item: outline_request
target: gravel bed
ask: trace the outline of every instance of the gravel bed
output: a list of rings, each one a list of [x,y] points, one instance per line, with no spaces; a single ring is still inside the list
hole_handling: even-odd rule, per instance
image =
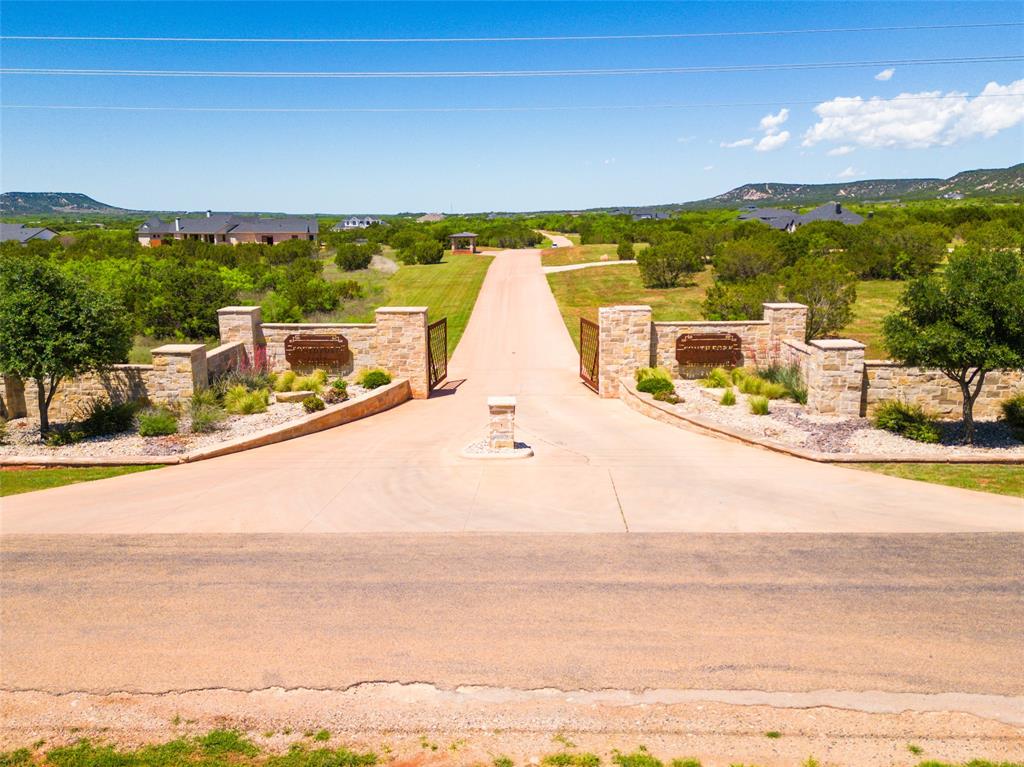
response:
[[[976,440],[973,448],[959,444],[961,422],[949,421],[940,423],[942,439],[939,444],[920,443],[874,427],[867,418],[808,414],[799,404],[786,400],[772,400],[768,416],[757,416],[749,412],[749,397],[734,389],[737,401],[735,406],[723,406],[719,404],[723,389],[704,389],[695,380],[676,381],[676,392],[684,401],[675,406],[678,412],[702,417],[750,436],[767,438],[789,445],[817,452],[837,454],[885,455],[930,458],[963,457],[1024,458],[1024,443],[1015,437],[1010,427],[1004,421],[976,421]]]
[[[0,456],[41,456],[67,458],[174,455],[215,446],[222,443],[244,437],[300,419],[306,415],[301,403],[279,403],[272,400],[266,412],[248,415],[230,415],[213,432],[202,434],[191,434],[188,414],[178,419],[179,433],[161,437],[142,437],[133,432],[86,439],[74,444],[57,447],[48,447],[40,441],[37,423],[24,418],[8,421],[8,437],[5,444],[0,445]],[[347,402],[364,397],[369,391],[358,385],[349,385]]]

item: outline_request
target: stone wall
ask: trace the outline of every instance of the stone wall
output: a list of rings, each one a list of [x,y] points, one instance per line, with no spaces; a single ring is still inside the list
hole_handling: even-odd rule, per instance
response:
[[[755,367],[769,364],[773,345],[771,334],[771,324],[766,321],[709,321],[705,322],[654,322],[655,331],[653,355],[653,364],[664,367],[683,378],[700,378],[706,375],[709,369],[705,366],[691,366],[681,367],[675,357],[675,347],[677,338],[682,334],[701,333],[733,333],[740,337],[744,367]]]
[[[208,352],[206,357],[207,373],[211,382],[231,371],[243,368],[249,364],[249,360],[244,343],[240,341],[225,343]]]
[[[265,343],[267,365],[271,371],[279,372],[292,369],[285,357],[285,339],[291,335],[341,335],[347,340],[351,354],[350,361],[346,364],[333,367],[317,366],[300,366],[296,368],[297,372],[307,373],[316,367],[325,367],[330,373],[343,376],[366,368],[385,367],[378,362],[376,346],[376,326],[371,323],[266,323],[261,326],[261,336]]]
[[[648,306],[615,306],[599,308],[599,395],[606,398],[617,397],[620,377],[634,375],[636,369],[650,366],[652,354],[652,309]]]
[[[58,423],[79,418],[92,400],[108,400],[117,404],[147,398],[147,385],[153,371],[152,365],[116,365],[103,372],[88,374],[60,383],[50,405],[49,414],[51,422]],[[38,421],[38,395],[35,381],[23,382],[13,377],[5,377],[5,398],[12,418],[26,417],[33,421]]]
[[[860,415],[871,415],[879,402],[886,400],[897,400],[911,402],[940,417],[959,418],[962,414],[962,395],[958,385],[938,370],[899,366],[889,360],[869,360],[864,363]],[[987,374],[981,391],[974,405],[974,416],[978,419],[994,419],[1001,415],[1000,403],[1014,395],[1024,393],[1024,371],[995,371]]]

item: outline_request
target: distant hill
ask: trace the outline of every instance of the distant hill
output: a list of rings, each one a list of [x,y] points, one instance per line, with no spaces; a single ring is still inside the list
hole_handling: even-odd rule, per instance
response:
[[[36,192],[5,192],[0,195],[0,215],[10,216],[25,215],[105,214],[109,215],[128,214],[134,211],[101,203],[84,194],[78,193]]]
[[[818,204],[834,200],[861,202],[901,199],[906,200],[935,199],[957,195],[969,197],[1024,195],[1024,162],[1007,168],[999,169],[980,169],[961,172],[947,179],[930,178],[916,179],[880,179],[831,184],[805,184],[763,183],[746,184],[714,197],[681,205],[681,209],[708,208],[736,208],[750,205],[765,206],[784,205],[793,206]]]

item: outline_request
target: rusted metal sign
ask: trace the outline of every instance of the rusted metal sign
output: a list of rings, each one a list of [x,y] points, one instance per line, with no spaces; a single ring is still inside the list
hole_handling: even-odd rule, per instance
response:
[[[340,335],[314,334],[291,334],[284,339],[285,360],[292,366],[308,366],[312,365],[329,366],[339,366],[347,363],[352,359],[347,339]]]
[[[740,337],[734,333],[703,333],[681,334],[676,341],[676,359],[681,365],[700,366],[715,366],[732,367],[742,364],[742,346]]]

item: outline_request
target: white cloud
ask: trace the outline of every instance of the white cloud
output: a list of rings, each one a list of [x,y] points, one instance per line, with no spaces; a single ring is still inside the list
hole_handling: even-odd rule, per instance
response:
[[[762,138],[755,147],[755,150],[761,152],[773,151],[782,147],[789,139],[791,135],[789,131],[783,131],[780,133],[770,133]]]
[[[788,108],[782,108],[777,115],[767,114],[759,121],[759,129],[770,135],[776,133],[781,125],[787,121],[789,114]]]
[[[712,165],[706,165],[708,166],[704,166],[703,170],[706,171],[710,171],[714,169],[714,166]]]
[[[751,146],[755,143],[753,138],[745,138],[731,142],[720,142],[720,148],[735,148]]]
[[[888,68],[881,71],[873,77],[874,79],[880,81],[889,81],[893,76],[895,72],[895,68]]]
[[[862,174],[862,171],[856,170],[853,166],[849,166],[838,173],[836,177],[842,179],[851,178]]]
[[[1024,121],[1024,78],[1005,85],[991,82],[973,99],[963,92],[939,92],[905,93],[891,99],[851,97],[838,97],[813,108],[820,120],[803,135],[803,146],[810,146],[825,141],[876,148],[883,147],[923,148],[940,145],[948,146],[978,135],[989,137]]]
[[[692,135],[688,136],[681,136],[677,138],[677,142],[685,144],[690,142],[694,140],[697,136]]]
[[[844,145],[837,147],[830,150],[826,153],[829,156],[841,156],[849,154],[855,152],[855,147],[848,145]]]

